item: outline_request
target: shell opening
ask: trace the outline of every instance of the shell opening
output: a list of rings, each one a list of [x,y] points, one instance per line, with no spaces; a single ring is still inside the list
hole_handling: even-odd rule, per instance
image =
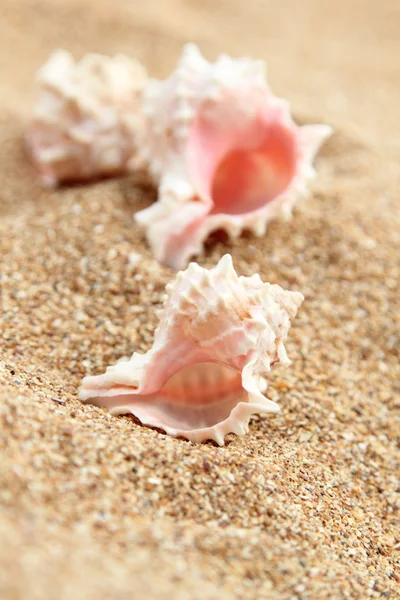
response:
[[[248,402],[248,393],[242,388],[241,374],[223,365],[212,363],[197,363],[183,368],[175,373],[170,378],[156,394],[135,394],[129,393],[129,388],[120,388],[120,393],[107,399],[107,406],[113,414],[124,414],[131,412],[146,424],[155,424],[160,423],[161,428],[167,427],[180,430],[189,430],[214,426],[229,417],[232,410],[239,402]]]
[[[212,214],[241,214],[255,211],[270,202],[285,190],[291,182],[295,172],[295,150],[293,137],[287,129],[281,125],[275,124],[267,128],[263,142],[256,147],[243,149],[239,146],[226,153],[218,163],[212,176],[211,193],[213,204]]]

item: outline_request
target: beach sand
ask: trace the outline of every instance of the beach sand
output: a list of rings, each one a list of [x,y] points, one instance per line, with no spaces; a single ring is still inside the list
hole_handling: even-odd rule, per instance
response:
[[[0,595],[3,600],[247,599],[304,600],[400,598],[399,533],[399,261],[400,257],[399,178],[400,7],[396,0],[281,1],[201,0],[68,0],[3,0],[0,27],[0,278],[2,304],[0,382]],[[249,236],[230,242],[212,239],[198,262],[210,268],[228,251],[239,274],[259,273],[264,280],[301,292],[307,297],[292,325],[287,347],[292,366],[272,369],[269,396],[281,404],[279,415],[254,418],[246,437],[227,436],[225,447],[176,440],[126,417],[117,418],[77,400],[77,389],[84,374],[98,374],[121,356],[150,348],[166,283],[175,273],[155,262],[131,214],[153,202],[156,194],[141,175],[50,191],[42,189],[24,150],[23,137],[34,97],[34,75],[53,49],[64,46],[78,57],[87,51],[124,52],[145,61],[153,76],[168,76],[185,41],[196,41],[209,59],[221,52],[267,59],[272,90],[290,100],[297,123],[329,122],[336,130],[315,161],[318,174],[309,197],[298,204],[292,221],[273,223],[264,239]]]

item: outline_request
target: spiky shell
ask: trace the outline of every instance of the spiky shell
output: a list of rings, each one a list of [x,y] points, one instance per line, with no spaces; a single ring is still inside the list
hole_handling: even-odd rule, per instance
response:
[[[50,186],[69,180],[83,180],[125,171],[134,152],[137,133],[142,121],[140,110],[142,92],[147,80],[146,70],[137,62],[122,55],[109,57],[98,54],[87,54],[78,63],[66,50],[56,50],[37,75],[38,96],[26,139],[33,158],[39,170],[43,184]]]
[[[113,414],[133,413],[145,424],[159,427],[172,436],[181,436],[196,442],[212,439],[223,446],[225,434],[231,432],[242,435],[247,431],[250,416],[255,413],[277,412],[280,406],[263,396],[266,385],[264,376],[275,362],[289,363],[284,344],[292,319],[304,298],[300,293],[285,291],[280,286],[263,283],[258,275],[250,277],[238,277],[233,267],[230,255],[225,255],[217,266],[209,271],[193,263],[167,286],[165,304],[152,349],[143,355],[134,353],[130,359],[123,359],[107,369],[103,375],[84,378],[79,395],[80,399],[104,406]]]
[[[226,55],[220,56],[215,63],[208,63],[194,44],[187,44],[175,72],[165,81],[150,80],[143,97],[144,125],[135,164],[147,166],[159,187],[158,202],[136,215],[136,220],[145,227],[148,239],[157,260],[178,269],[184,267],[191,256],[201,252],[204,241],[211,231],[222,228],[232,237],[239,236],[244,229],[249,229],[259,236],[264,235],[269,221],[278,216],[289,217],[296,198],[306,192],[308,180],[315,174],[311,163],[320,144],[330,133],[330,127],[323,125],[296,126],[291,117],[288,103],[274,96],[266,83],[264,62],[247,59],[233,59]]]

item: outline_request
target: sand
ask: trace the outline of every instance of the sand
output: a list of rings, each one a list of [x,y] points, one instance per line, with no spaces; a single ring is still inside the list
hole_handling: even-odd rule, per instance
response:
[[[245,599],[300,600],[400,598],[399,546],[399,270],[400,224],[398,203],[400,144],[398,133],[400,14],[397,0],[282,1],[86,0],[3,0],[0,27],[0,229],[2,333],[0,372],[0,597],[5,600],[202,599]],[[210,59],[221,51],[267,58],[272,89],[290,100],[298,123],[324,122],[332,124],[336,132],[317,158],[318,175],[309,198],[299,203],[292,222],[275,222],[263,240],[250,236],[231,242],[211,241],[198,263],[211,267],[228,250],[240,275],[259,272],[263,279],[303,293],[307,297],[293,325],[288,343],[291,368],[274,368],[270,378],[270,397],[279,401],[283,411],[277,416],[255,418],[246,437],[228,436],[226,447],[176,440],[126,417],[114,418],[95,407],[78,403],[76,394],[82,375],[100,373],[120,356],[150,348],[165,285],[175,274],[155,262],[131,215],[154,200],[154,190],[139,176],[50,191],[43,190],[24,152],[22,135],[33,103],[33,74],[55,47],[66,47],[79,57],[84,51],[125,52],[144,60],[154,76],[168,75],[184,41],[196,40]]]

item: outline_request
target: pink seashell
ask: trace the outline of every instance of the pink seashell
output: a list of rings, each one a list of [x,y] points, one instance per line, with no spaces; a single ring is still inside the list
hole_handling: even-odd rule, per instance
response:
[[[313,175],[312,160],[321,143],[332,131],[327,125],[296,126],[291,118],[288,102],[274,97],[265,81],[265,63],[248,59],[234,59],[222,54],[213,65],[204,59],[195,45],[187,44],[176,70],[166,81],[150,80],[143,97],[143,109],[146,119],[136,163],[146,164],[159,186],[159,199],[154,205],[136,214],[136,220],[145,227],[148,240],[156,258],[161,262],[178,269],[186,265],[189,257],[202,251],[203,242],[212,231],[223,227],[233,238],[247,228],[259,236],[265,235],[268,221],[281,215],[289,217],[296,198],[306,191],[307,182]]]
[[[241,436],[247,432],[250,416],[255,413],[279,412],[279,405],[262,395],[267,386],[264,376],[275,362],[289,363],[284,346],[290,323],[303,299],[302,293],[283,290],[280,286],[262,282],[259,276],[238,277],[233,267],[231,255],[225,255],[214,269],[209,271],[194,263],[190,264],[186,271],[178,273],[175,281],[167,285],[167,295],[160,323],[156,331],[153,347],[145,355],[134,353],[130,359],[125,358],[108,368],[103,375],[84,377],[78,398],[107,408],[111,414],[135,414],[143,424],[159,427],[172,436],[181,436],[195,442],[212,439],[220,445],[224,445],[224,437],[229,431]]]
[[[146,70],[137,62],[119,54],[112,58],[96,54],[86,54],[77,64],[70,53],[64,50],[56,50],[37,75],[39,91],[27,137],[27,142],[44,184],[50,187],[65,180],[83,180],[125,171],[134,151],[134,146],[137,130],[142,123],[140,108],[142,92],[147,80]]]

